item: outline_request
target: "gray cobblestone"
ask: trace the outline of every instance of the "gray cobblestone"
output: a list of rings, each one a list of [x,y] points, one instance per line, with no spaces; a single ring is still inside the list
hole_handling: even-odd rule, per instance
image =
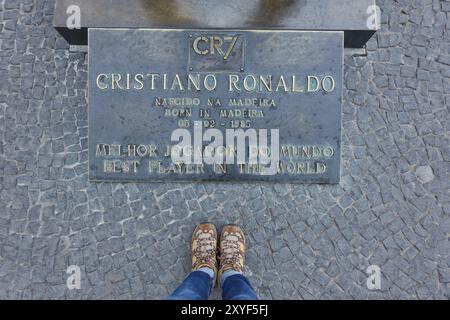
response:
[[[368,57],[345,57],[345,86],[343,110],[342,180],[340,185],[264,185],[242,183],[150,184],[88,183],[87,178],[87,58],[84,53],[68,53],[68,44],[51,26],[54,0],[0,0],[0,249],[0,297],[10,299],[89,299],[160,299],[172,291],[184,278],[190,267],[189,238],[195,224],[209,219],[220,227],[227,223],[240,223],[245,229],[249,245],[246,271],[261,297],[270,299],[365,298],[449,299],[450,295],[450,194],[450,31],[447,17],[450,7],[449,1],[378,1],[382,11],[382,29],[368,44]],[[370,264],[378,264],[382,270],[382,290],[372,293],[365,286],[365,271]],[[82,274],[82,290],[68,290],[65,285],[67,267],[73,264],[80,266]]]

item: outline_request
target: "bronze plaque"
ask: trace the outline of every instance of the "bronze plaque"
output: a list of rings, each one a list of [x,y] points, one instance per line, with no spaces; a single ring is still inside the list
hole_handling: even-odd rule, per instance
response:
[[[341,113],[343,58],[343,32],[221,30],[89,29],[89,174],[92,181],[227,181],[231,180],[306,183],[339,183],[340,173]]]

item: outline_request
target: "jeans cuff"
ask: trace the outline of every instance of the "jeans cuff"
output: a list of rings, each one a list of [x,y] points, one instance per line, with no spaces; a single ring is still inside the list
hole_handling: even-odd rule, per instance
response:
[[[220,279],[220,286],[223,287],[223,285],[226,279],[231,276],[239,274],[243,275],[242,274],[244,273],[236,271],[232,269],[229,270],[223,273]]]
[[[210,268],[206,267],[203,267],[199,269],[196,271],[200,271],[203,272],[207,274],[208,274],[213,280],[215,276],[214,272],[215,271]]]

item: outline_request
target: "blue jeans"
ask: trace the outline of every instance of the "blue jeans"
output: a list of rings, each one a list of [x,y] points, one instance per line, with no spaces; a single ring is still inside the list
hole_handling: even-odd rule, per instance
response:
[[[167,299],[170,300],[208,300],[208,299],[213,287],[213,279],[209,274],[202,271],[193,271],[182,283]],[[222,296],[224,300],[259,300],[248,279],[240,273],[225,274],[223,275],[222,288]]]

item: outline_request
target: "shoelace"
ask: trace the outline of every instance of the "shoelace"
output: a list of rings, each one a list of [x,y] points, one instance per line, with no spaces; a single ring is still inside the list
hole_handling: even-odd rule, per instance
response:
[[[212,256],[216,255],[215,249],[213,245],[213,237],[208,233],[210,236],[206,238],[200,239],[198,241],[198,246],[194,251],[193,253],[197,260],[201,263],[205,263],[210,261]]]
[[[234,267],[243,268],[240,264],[241,255],[243,254],[241,250],[240,251],[240,246],[238,241],[230,238],[229,236],[226,236],[223,241],[223,256],[220,257],[221,264],[224,265],[228,264]]]

